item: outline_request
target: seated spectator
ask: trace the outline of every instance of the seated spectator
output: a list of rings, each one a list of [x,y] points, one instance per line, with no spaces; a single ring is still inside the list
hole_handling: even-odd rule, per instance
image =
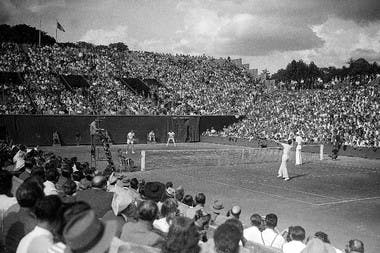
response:
[[[312,238],[307,242],[306,247],[300,252],[303,253],[314,253],[318,252],[329,253],[334,253],[336,252],[334,248],[329,244],[325,243],[321,240],[317,238]]]
[[[81,181],[84,177],[83,173],[80,171],[75,171],[74,173],[73,171],[72,178],[75,183],[77,187],[77,190],[81,189],[80,188],[81,183],[80,183]]]
[[[158,219],[156,219],[153,223],[153,227],[158,230],[165,234],[168,233],[171,222],[173,218],[177,215],[178,211],[177,207],[178,207],[177,201],[173,198],[167,198],[163,203],[161,207],[161,214],[162,218]]]
[[[160,248],[163,241],[163,237],[153,230],[153,221],[157,218],[158,214],[158,209],[157,205],[154,201],[150,200],[140,202],[137,208],[138,220],[136,223],[126,223],[123,227],[120,239],[124,241],[154,247]]]
[[[67,180],[71,180],[71,176],[73,172],[73,171],[72,167],[68,164],[64,164],[63,166],[62,164],[61,172],[58,180],[56,184],[55,183],[58,192],[61,193],[63,193],[63,186]]]
[[[4,170],[0,170],[0,227],[0,231],[2,231],[2,225],[5,212],[12,206],[17,203],[17,201],[15,197],[11,194],[12,186],[12,174],[9,172]]]
[[[72,216],[65,226],[63,230],[63,237],[67,247],[73,252],[106,252],[110,249],[112,240],[115,236],[117,227],[115,221],[109,221],[104,223],[99,220],[93,210],[86,210]]]
[[[110,210],[102,217],[102,221],[108,221],[112,220],[116,221],[117,225],[117,229],[116,236],[120,237],[124,224],[128,222],[137,222],[137,208],[134,202],[133,196],[131,195],[129,191],[117,185],[116,184],[115,189],[111,205],[112,210]]]
[[[32,178],[30,178],[22,183],[16,192],[16,197],[18,204],[13,206],[6,212],[4,220],[5,251],[7,253],[11,252],[16,252],[17,247],[20,241],[25,235],[33,230],[37,223],[35,216],[33,213],[36,202],[44,197],[43,189],[41,185]]]
[[[223,204],[221,201],[217,200],[215,200],[213,204],[211,214],[211,218],[210,225],[215,228],[220,225],[224,223],[228,218],[228,217],[222,214],[221,213],[224,208]]]
[[[243,233],[245,238],[249,241],[256,243],[263,244],[264,244],[263,240],[261,236],[261,231],[260,231],[262,224],[262,217],[258,214],[253,214],[250,218],[251,227],[246,228]]]
[[[189,207],[182,202],[184,197],[184,188],[181,186],[179,186],[179,187],[175,189],[175,199],[177,200],[178,208],[179,215],[184,216],[186,212]]]
[[[175,253],[179,252],[184,253],[196,253],[200,252],[200,248],[198,244],[199,240],[199,234],[197,229],[194,223],[194,221],[186,217],[176,217],[172,220],[172,224],[170,226],[166,240],[162,247],[162,253]]]
[[[90,188],[91,188],[92,180],[94,176],[95,169],[87,167],[88,168],[85,168],[83,172],[84,174],[84,179],[83,177],[80,181],[80,189],[83,190]]]
[[[53,240],[54,234],[57,224],[59,224],[56,213],[59,209],[61,205],[61,201],[58,196],[54,195],[50,195],[43,198],[37,201],[34,208],[34,212],[37,222],[37,223],[34,229],[23,237],[20,242],[17,248],[17,253],[34,253],[47,252],[49,248],[53,245]]]
[[[278,233],[275,229],[276,229],[278,218],[277,220],[277,215],[276,215],[272,213],[265,216],[265,224],[266,228],[262,231],[262,236],[263,242],[265,246],[269,246],[277,248],[282,249],[282,247],[285,242],[285,240],[282,235]]]
[[[320,232],[317,232],[313,235],[318,238],[324,242],[330,244],[331,244],[327,234],[323,232],[319,231]],[[335,248],[336,252],[337,253],[344,253],[339,249],[338,249],[333,246]]]
[[[299,253],[304,249],[306,245],[304,244],[305,236],[305,229],[300,226],[290,226],[288,230],[288,234],[290,241],[284,244],[282,250],[283,248],[283,253]]]
[[[364,253],[364,243],[361,241],[357,239],[353,239],[349,241],[347,246],[346,247],[346,252],[349,253]]]
[[[77,186],[75,182],[70,179],[64,183],[62,187],[63,193],[62,201],[65,203],[75,202],[76,200],[76,195],[75,197],[77,190]]]
[[[194,201],[192,196],[190,195],[185,195],[182,202],[189,207],[193,207],[194,205]]]
[[[78,192],[76,196],[78,201],[83,201],[88,202],[98,218],[100,218],[104,216],[106,212],[110,210],[113,196],[114,194],[106,191],[107,181],[106,177],[100,176],[95,176],[92,180],[92,188],[81,191]]]
[[[58,195],[58,190],[57,190],[55,185],[57,182],[59,178],[59,173],[57,169],[53,167],[49,168],[48,168],[46,172],[46,180],[44,183],[44,193],[46,196],[51,195]]]
[[[148,182],[144,185],[143,192],[143,197],[146,199],[152,200],[156,202],[156,203],[160,202],[165,191],[165,186],[163,183],[159,182]]]
[[[240,217],[241,211],[241,207],[237,205],[233,206],[227,213],[227,217],[229,217],[239,219]]]
[[[193,219],[195,215],[198,210],[203,210],[206,202],[206,196],[202,193],[197,193],[195,197],[195,206],[193,208],[189,208],[186,213],[186,217]]]
[[[235,226],[231,224],[223,224],[218,227],[214,233],[214,249],[216,253],[239,253],[239,243],[241,239],[242,235],[238,228]]]

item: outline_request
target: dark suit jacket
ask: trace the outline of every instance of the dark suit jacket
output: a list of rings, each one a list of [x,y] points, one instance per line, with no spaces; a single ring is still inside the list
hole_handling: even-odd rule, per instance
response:
[[[102,218],[105,214],[107,211],[111,210],[111,204],[113,196],[113,193],[100,189],[91,188],[83,191],[79,191],[76,196],[77,201],[83,201],[88,203],[95,212],[95,213],[98,218]]]
[[[28,209],[20,207],[17,203],[8,210],[4,219],[4,230],[5,244],[6,248],[5,252],[10,253],[16,252],[17,247],[20,241],[25,235],[33,230],[37,223],[34,215]]]

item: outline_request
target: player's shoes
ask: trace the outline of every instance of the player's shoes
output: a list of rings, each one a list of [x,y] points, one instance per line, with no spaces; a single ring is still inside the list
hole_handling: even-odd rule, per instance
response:
[[[135,154],[135,151],[130,152],[133,154]]]
[[[283,179],[286,181],[289,181],[291,179],[288,177]]]
[[[282,178],[282,176],[280,175],[277,176],[278,178]]]
[[[128,154],[128,151],[126,151],[125,154]]]

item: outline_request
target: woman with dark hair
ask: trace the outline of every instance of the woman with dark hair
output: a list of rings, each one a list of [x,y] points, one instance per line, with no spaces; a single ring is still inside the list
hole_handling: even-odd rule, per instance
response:
[[[200,253],[200,248],[198,244],[199,240],[199,235],[198,230],[192,219],[186,217],[178,216],[173,219],[167,237],[166,241],[162,247],[162,253]]]

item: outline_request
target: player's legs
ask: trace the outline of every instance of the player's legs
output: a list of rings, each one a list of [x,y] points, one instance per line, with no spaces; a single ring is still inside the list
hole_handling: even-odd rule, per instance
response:
[[[170,141],[170,138],[168,138],[166,146],[168,146]]]
[[[302,148],[296,148],[296,160],[295,164],[297,165],[301,165],[302,164],[301,149]]]
[[[135,154],[134,147],[134,141],[132,141],[131,146],[131,153],[134,154]]]
[[[176,139],[172,138],[172,143],[173,141],[174,146],[176,146],[175,140]]]
[[[278,177],[282,177],[286,180],[289,180],[289,177],[286,164],[288,159],[287,157],[282,157],[282,161],[280,167],[278,171]]]

